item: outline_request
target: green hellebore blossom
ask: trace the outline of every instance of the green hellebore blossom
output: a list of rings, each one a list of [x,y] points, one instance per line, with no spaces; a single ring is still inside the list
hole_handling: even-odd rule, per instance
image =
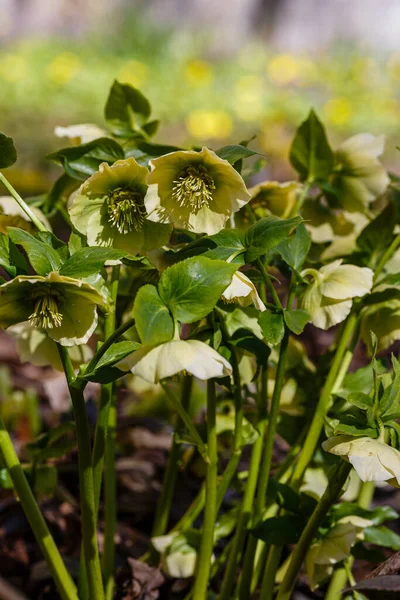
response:
[[[220,158],[216,153],[204,147],[200,152],[192,151],[178,151],[170,153],[150,161],[151,171],[146,179],[149,186],[144,203],[150,219],[156,222],[172,223],[197,233],[216,234],[222,229],[230,216],[250,201],[251,197],[240,174],[236,171],[228,161]]]
[[[43,330],[55,341],[64,346],[71,346],[85,344],[94,332],[98,320],[96,306],[106,304],[103,296],[92,286],[80,280],[59,275],[53,271],[46,276],[19,276],[0,286],[0,327],[6,329],[10,326],[28,321],[33,327]]]
[[[117,248],[133,254],[150,251],[167,243],[172,229],[171,226],[150,221],[144,203],[144,198],[147,190],[146,179],[148,171],[145,167],[141,166],[132,158],[118,160],[111,167],[106,163],[101,164],[98,171],[86,180],[79,189],[69,210],[71,220],[76,229],[87,236],[88,246],[105,246]]]
[[[392,299],[369,306],[363,310],[361,324],[361,336],[368,348],[369,353],[373,354],[373,344],[371,338],[370,331],[374,332],[378,340],[377,353],[389,347],[391,344],[400,339],[400,299]]]
[[[251,196],[251,207],[259,219],[269,215],[275,215],[281,218],[288,218],[294,211],[299,194],[302,189],[302,184],[292,181],[282,183],[275,181],[266,181],[260,183],[249,189]]]
[[[354,211],[365,212],[371,202],[384,193],[390,181],[386,171],[378,159],[384,150],[384,137],[365,133],[353,136],[341,144],[336,153],[337,173],[333,181],[333,186],[336,191],[340,204],[348,211]]]
[[[31,222],[29,218],[12,196],[0,196],[0,233],[8,234],[7,227],[17,227],[33,234],[37,231],[36,226]],[[47,229],[51,232],[51,228],[50,224],[42,212],[42,211],[35,207],[32,208],[33,213],[38,217],[41,222],[45,224]]]
[[[337,260],[329,264],[321,267],[319,271],[312,269],[306,269],[301,272],[302,277],[312,276],[313,280],[300,299],[300,307],[305,309],[311,316],[311,322],[317,327],[325,330],[343,321],[351,310],[353,298],[365,296],[371,290],[373,282],[373,271],[369,268],[352,265],[342,265],[342,260]]]

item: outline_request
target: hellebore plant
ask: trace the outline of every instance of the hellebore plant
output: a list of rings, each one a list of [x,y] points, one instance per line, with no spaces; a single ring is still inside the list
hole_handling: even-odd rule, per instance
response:
[[[324,586],[328,599],[339,598],[348,581],[355,584],[351,569],[356,547],[368,543],[399,549],[400,537],[380,524],[397,516],[391,507],[370,508],[375,482],[400,485],[400,368],[396,358],[376,355],[400,338],[400,275],[392,268],[400,246],[397,178],[390,179],[379,160],[384,141],[369,134],[355,136],[332,151],[323,125],[313,111],[299,127],[289,152],[299,182],[251,181],[258,167],[248,143],[195,151],[152,142],[157,127],[148,100],[132,86],[115,82],[106,103],[106,126],[80,125],[56,129],[57,135],[69,138],[73,143],[48,157],[65,170],[47,195],[24,201],[1,171],[0,179],[10,195],[1,205],[0,226],[0,326],[16,338],[21,360],[64,370],[72,402],[78,446],[82,536],[79,576],[73,581],[54,542],[2,421],[0,425],[0,454],[63,600],[110,600],[115,597],[117,500],[115,460],[119,390],[139,381],[158,384],[174,415],[174,435],[152,529],[152,545],[142,560],[161,567],[170,578],[188,579],[184,594],[192,600],[250,598],[289,600],[304,564],[311,588]],[[195,499],[177,524],[170,520],[184,447],[204,463],[205,478]],[[90,381],[102,384],[96,424],[92,439],[83,392]],[[326,329],[330,345],[322,360],[310,360],[304,341]],[[12,139],[0,134],[0,170],[11,166],[17,158]],[[66,244],[49,230],[55,215],[63,217],[70,234]],[[204,415],[194,415],[191,394],[194,379],[203,398]],[[354,373],[352,356],[361,338],[365,365]],[[98,544],[99,512],[105,510],[101,557]],[[353,491],[351,501],[342,497],[351,471]],[[239,472],[239,463],[249,455],[247,470]],[[241,175],[244,160],[251,164]]]

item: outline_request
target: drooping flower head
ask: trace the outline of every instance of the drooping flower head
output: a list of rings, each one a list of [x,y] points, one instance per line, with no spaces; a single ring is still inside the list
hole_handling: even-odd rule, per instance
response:
[[[384,193],[390,181],[385,169],[377,158],[384,152],[384,139],[382,135],[378,137],[368,133],[364,133],[353,136],[341,144],[336,153],[337,166],[335,170],[337,173],[333,181],[333,186],[337,193],[340,203],[346,210],[364,212],[370,203]]]
[[[76,229],[87,236],[89,246],[112,246],[129,252],[133,254],[158,248],[168,242],[171,229],[168,225],[153,222],[149,220],[144,202],[144,198],[147,190],[146,177],[148,173],[147,168],[140,166],[132,157],[124,160],[118,160],[111,167],[106,163],[100,164],[99,171],[95,173],[82,184],[69,211],[71,220]]]
[[[72,346],[86,343],[96,328],[97,322],[97,306],[106,304],[103,297],[93,286],[79,280],[54,273],[49,273],[46,277],[40,276],[19,276],[0,286],[0,327],[5,329],[18,323],[29,322],[31,326],[46,331],[50,338],[64,346]]]
[[[371,291],[373,280],[373,271],[368,268],[351,265],[342,265],[342,260],[337,260],[322,267],[318,271],[314,269],[306,269],[300,274],[304,277],[311,277],[312,281],[300,299],[300,304],[311,316],[311,322],[318,328],[327,329],[345,319],[351,310],[353,298],[363,296]]]
[[[173,340],[154,347],[145,346],[134,352],[116,365],[122,369],[130,369],[133,374],[137,375],[151,383],[156,383],[165,378],[173,376],[181,372],[187,372],[202,380],[207,380],[214,377],[223,377],[231,374],[232,368],[228,361],[212,348],[203,342],[196,340]]]
[[[231,283],[229,285],[222,294],[222,299],[228,302],[236,302],[241,306],[248,306],[252,304],[260,311],[265,311],[266,308],[260,297],[254,284],[245,274],[237,270],[233,275]]]
[[[396,449],[390,446],[378,439],[374,439],[367,437],[355,437],[347,435],[337,435],[326,440],[322,445],[325,451],[344,457],[352,464],[360,478],[364,482],[368,481],[381,482],[390,480],[395,478],[400,486],[400,452]]]
[[[232,213],[236,212],[249,201],[251,197],[242,178],[227,160],[222,159],[209,149],[203,148],[201,152],[191,151],[179,151],[170,153],[150,161],[151,171],[147,178],[149,188],[145,200],[145,206],[151,220],[158,222],[172,223],[197,233],[215,234],[221,230]]]

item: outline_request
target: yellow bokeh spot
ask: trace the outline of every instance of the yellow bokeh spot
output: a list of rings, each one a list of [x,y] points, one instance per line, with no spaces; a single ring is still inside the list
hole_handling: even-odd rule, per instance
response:
[[[55,57],[48,65],[46,69],[46,73],[50,80],[59,85],[63,85],[69,82],[79,71],[81,63],[79,57],[73,53],[69,52],[64,52]]]
[[[203,60],[198,59],[194,59],[187,62],[184,72],[185,77],[189,83],[197,85],[206,85],[210,83],[212,79],[213,75],[212,66],[207,62]]]
[[[196,138],[203,139],[223,139],[229,137],[232,131],[232,121],[230,116],[226,112],[218,110],[211,111],[201,110],[198,110],[191,112],[186,120],[186,127],[190,135]]]
[[[302,62],[290,54],[277,54],[269,62],[267,66],[267,71],[269,76],[275,83],[283,85],[293,83],[300,77],[302,70]]]
[[[264,111],[264,100],[263,100],[265,88],[263,78],[255,75],[248,75],[240,78],[236,85],[236,92],[234,106],[235,111],[239,118],[245,121],[257,121],[262,115]]]
[[[123,83],[129,84],[135,87],[140,88],[144,84],[148,77],[149,68],[145,63],[135,60],[131,60],[123,64],[117,76],[117,80]]]
[[[23,80],[27,75],[28,70],[27,65],[25,59],[17,55],[13,54],[6,54],[0,57],[0,73],[4,79],[10,82],[17,82]]]
[[[349,101],[346,98],[340,97],[330,99],[325,105],[323,109],[326,120],[335,125],[343,125],[348,123],[352,115],[352,108]]]

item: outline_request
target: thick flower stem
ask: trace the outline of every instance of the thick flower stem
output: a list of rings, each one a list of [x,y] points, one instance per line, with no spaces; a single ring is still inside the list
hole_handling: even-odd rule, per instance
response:
[[[196,567],[195,580],[193,594],[193,600],[206,600],[209,580],[214,542],[214,531],[217,514],[217,486],[218,466],[217,443],[216,418],[216,400],[215,381],[211,379],[207,381],[207,425],[208,455],[209,461],[207,465],[206,484],[206,502],[199,553]]]
[[[38,218],[9,182],[4,175],[0,171],[0,180],[15,200],[20,207],[31,221],[37,228],[40,232],[46,232],[48,231],[46,227]]]
[[[77,590],[74,583],[67,570],[56,545],[39,508],[25,475],[9,435],[0,414],[0,454],[3,462],[8,471],[25,514],[29,522],[35,537],[42,551],[61,598],[64,600],[78,600]]]
[[[261,259],[257,259],[256,263],[266,285],[270,293],[276,307],[282,310],[282,305],[274,287],[272,283],[269,275]]]
[[[279,412],[279,407],[285,372],[289,338],[289,332],[286,330],[281,343],[279,358],[274,389],[273,393],[264,443],[263,454],[260,470],[257,490],[257,494],[254,509],[253,524],[256,525],[261,518],[264,510],[271,467],[274,442]],[[250,535],[245,553],[244,564],[240,582],[239,593],[240,600],[245,600],[249,597],[255,560],[255,555],[258,541],[254,536]]]
[[[252,515],[253,506],[263,447],[263,440],[267,421],[266,414],[263,412],[260,416],[258,427],[260,434],[253,446],[250,462],[247,482],[236,529],[223,580],[219,597],[219,600],[231,600],[232,596],[231,592],[235,582],[236,568],[241,556],[246,535],[247,527]],[[260,407],[262,407],[267,394],[267,369],[265,366],[262,371],[262,385]]]
[[[308,522],[292,555],[291,560],[279,589],[277,600],[290,600],[291,595],[308,549],[323,519],[332,505],[339,497],[351,469],[351,465],[342,460],[337,466],[335,473],[329,479],[329,484]]]
[[[355,346],[356,338],[353,334],[357,326],[359,317],[356,312],[352,312],[348,318],[339,341],[335,356],[314,414],[313,419],[295,469],[292,482],[294,489],[299,489],[303,479],[304,473],[312,458],[317,444],[322,431],[325,416],[329,408],[332,392],[338,384],[338,374],[341,370],[342,362],[346,354],[348,359],[348,353],[347,346],[353,336],[353,341],[352,346]]]
[[[67,349],[59,345],[59,351],[66,375],[75,417],[76,430],[78,443],[78,459],[81,502],[82,535],[89,594],[89,599],[104,600],[104,596],[97,540],[97,522],[95,504],[90,432],[84,397],[82,391],[73,387],[73,372]]]
[[[325,598],[325,600],[340,600],[343,588],[346,586],[348,579],[348,570],[351,569],[354,562],[354,557],[350,556],[348,559],[348,568],[341,567],[335,570],[330,582]],[[361,508],[368,509],[374,496],[375,488],[374,482],[363,482],[361,485],[357,503]]]
[[[174,435],[163,482],[162,491],[158,503],[152,531],[152,537],[163,535],[167,529],[169,516],[177,477],[178,473],[179,461],[181,450],[181,444],[177,442]],[[191,390],[193,379],[190,375],[185,375],[182,382],[181,397],[181,403],[185,411],[189,410]],[[182,428],[182,422],[178,421],[176,427],[177,434]]]

